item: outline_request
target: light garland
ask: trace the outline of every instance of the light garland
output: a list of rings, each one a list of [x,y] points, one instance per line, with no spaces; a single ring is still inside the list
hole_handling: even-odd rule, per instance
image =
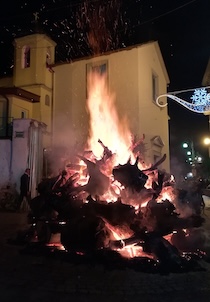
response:
[[[160,107],[165,107],[169,104],[167,103],[163,104],[159,102],[160,98],[165,97],[169,98],[175,101],[183,106],[189,110],[197,113],[208,114],[206,113],[210,114],[210,93],[208,93],[206,89],[210,87],[210,86],[202,88],[197,88],[193,90],[193,94],[191,97],[192,102],[189,102],[184,100],[179,97],[178,98],[175,94],[191,91],[193,89],[179,91],[167,94],[165,94],[158,96],[156,100],[156,104]]]

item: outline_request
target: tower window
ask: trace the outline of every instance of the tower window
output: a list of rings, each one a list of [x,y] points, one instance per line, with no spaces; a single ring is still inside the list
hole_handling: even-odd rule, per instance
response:
[[[46,58],[46,64],[48,67],[51,63],[51,53],[50,48],[47,49]]]
[[[26,118],[27,116],[26,111],[21,111],[21,118]]]
[[[29,68],[30,66],[30,47],[28,46],[24,46],[22,50],[22,68]]]

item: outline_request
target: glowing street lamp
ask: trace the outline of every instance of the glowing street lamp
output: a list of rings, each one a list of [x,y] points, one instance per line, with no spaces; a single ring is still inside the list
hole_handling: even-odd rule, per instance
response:
[[[197,162],[200,163],[202,163],[202,159],[203,160],[201,156],[198,156],[197,158]]]
[[[195,160],[195,153],[193,141],[190,141],[189,145],[187,142],[184,142],[182,145],[182,147],[185,149],[190,149],[187,151],[187,155],[191,156],[193,163]]]
[[[208,137],[204,138],[204,141],[203,141],[205,145],[210,145],[210,138]]]
[[[188,148],[188,146],[189,148],[188,143],[187,144],[186,142],[182,144],[183,148]]]
[[[196,168],[195,166],[196,160],[194,146],[193,141],[188,142],[190,143],[184,142],[182,145],[182,146],[184,149],[188,149],[186,153],[189,156],[188,159],[189,162],[192,167],[192,175],[195,176],[196,176]]]
[[[210,138],[209,137],[205,137],[207,138],[204,138],[203,142],[207,147],[208,145],[209,155],[210,158]]]

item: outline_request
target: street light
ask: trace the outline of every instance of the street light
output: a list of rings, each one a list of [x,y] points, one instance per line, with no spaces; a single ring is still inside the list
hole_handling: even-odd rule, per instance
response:
[[[188,148],[188,143],[184,142],[186,143],[183,143],[183,146],[182,144],[183,148]]]
[[[210,138],[208,137],[206,137],[206,139],[205,137],[203,141],[206,146],[208,146],[209,156],[210,159]]]
[[[192,175],[195,176],[196,176],[196,164],[195,166],[196,160],[195,151],[193,141],[188,142],[190,143],[184,142],[182,145],[182,146],[184,149],[188,149],[186,154],[189,156],[188,159],[189,162],[192,167]]]
[[[207,138],[204,138],[204,144],[206,145],[210,145],[210,138],[209,137],[205,137]]]

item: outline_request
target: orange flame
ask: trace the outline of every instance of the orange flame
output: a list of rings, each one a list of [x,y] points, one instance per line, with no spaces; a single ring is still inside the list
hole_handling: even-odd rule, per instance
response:
[[[107,74],[102,74],[102,75],[97,72],[90,72],[88,75],[88,90],[87,109],[90,116],[90,126],[89,135],[88,146],[93,152],[95,156],[100,157],[102,156],[103,150],[102,146],[98,142],[99,138],[116,156],[115,161],[116,159],[115,165],[120,163],[122,164],[127,161],[131,154],[129,148],[131,144],[131,133],[128,126],[126,119],[120,120],[115,105],[115,95],[109,92],[107,85]]]

